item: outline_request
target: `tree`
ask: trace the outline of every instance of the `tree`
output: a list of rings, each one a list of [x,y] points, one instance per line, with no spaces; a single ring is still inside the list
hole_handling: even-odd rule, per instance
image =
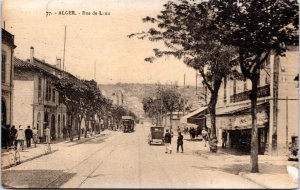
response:
[[[122,117],[122,116],[126,115],[127,112],[126,112],[125,108],[119,105],[113,105],[112,108],[112,113],[113,117],[117,124],[117,128],[121,127],[120,126],[121,121]]]
[[[296,0],[231,0],[227,1],[217,0],[209,0],[209,7],[212,12],[213,27],[218,28],[220,41],[224,44],[235,46],[238,50],[239,56],[239,62],[243,76],[251,80],[252,84],[252,90],[250,95],[251,105],[252,126],[251,141],[251,172],[259,172],[258,163],[258,137],[257,120],[256,116],[257,112],[256,108],[257,98],[257,90],[260,73],[260,69],[264,68],[264,63],[272,52],[283,57],[287,45],[294,44],[298,44],[298,25],[299,19],[298,4]]]
[[[163,107],[164,107],[166,111],[170,113],[170,127],[172,130],[172,120],[174,111],[182,109],[180,106],[182,106],[181,101],[181,97],[179,93],[175,90],[167,88],[168,89],[161,89],[159,93],[160,93],[160,97],[162,101]]]
[[[74,124],[77,126],[76,121],[80,112],[83,109],[82,104],[83,106],[83,101],[82,97],[84,97],[84,86],[81,81],[75,78],[68,77],[66,76],[65,78],[61,79],[57,79],[54,83],[55,88],[59,91],[60,95],[60,101],[64,103],[65,104],[67,108],[67,113],[72,117],[69,121],[70,126],[68,127],[71,127],[70,132],[70,140],[73,141],[73,128]]]
[[[199,71],[203,79],[203,82],[207,87],[211,94],[208,108],[211,118],[210,149],[213,153],[217,151],[216,129],[216,105],[218,96],[218,92],[222,82],[226,76],[232,72],[233,66],[237,65],[237,58],[235,50],[232,46],[225,46],[221,44],[217,37],[218,28],[212,28],[211,11],[208,10],[208,5],[206,2],[200,3],[196,3],[191,0],[182,0],[177,3],[170,1],[164,5],[164,10],[155,18],[147,17],[142,20],[145,22],[150,22],[156,24],[156,28],[150,28],[147,32],[143,32],[129,35],[129,37],[137,36],[140,40],[146,38],[152,41],[163,41],[168,50],[164,50],[154,49],[155,56],[146,58],[146,61],[152,62],[157,58],[164,56],[173,56],[179,59],[183,59],[184,63],[193,68]]]

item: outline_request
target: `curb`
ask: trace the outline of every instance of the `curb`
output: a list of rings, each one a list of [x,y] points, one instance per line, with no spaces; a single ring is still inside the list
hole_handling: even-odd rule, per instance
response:
[[[48,155],[58,151],[58,149],[56,150],[54,150],[47,154],[44,153],[30,158],[26,159],[22,161],[19,161],[21,162],[16,165],[16,166],[26,162],[31,161],[35,159],[40,158],[40,157]],[[7,169],[13,167],[14,167],[14,165],[10,166],[10,165],[6,166],[5,166],[0,169],[4,170],[2,169]]]
[[[254,180],[250,177],[247,176],[245,172],[240,172],[238,175],[256,184],[266,189],[272,189],[272,187],[269,187],[256,181],[257,180]]]
[[[69,147],[70,147],[78,145],[89,141],[96,138],[107,135],[105,134],[100,134],[97,136],[91,137],[84,141],[76,143],[78,142],[75,142],[75,144],[66,146]]]

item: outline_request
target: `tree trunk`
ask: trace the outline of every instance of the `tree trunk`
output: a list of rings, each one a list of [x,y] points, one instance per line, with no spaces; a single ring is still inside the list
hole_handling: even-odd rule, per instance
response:
[[[252,77],[251,81],[252,83],[252,91],[250,95],[251,105],[251,112],[252,122],[251,141],[251,153],[250,157],[251,157],[250,163],[251,167],[251,172],[253,173],[257,173],[259,172],[258,163],[258,136],[257,117],[257,110],[256,106],[257,102],[257,88],[259,77],[259,73],[257,77]]]
[[[172,130],[172,117],[173,119],[172,115],[173,117],[173,112],[170,112],[170,130]]]
[[[79,130],[78,135],[78,140],[80,140],[81,136],[81,128],[82,116],[79,116],[78,119],[78,132]]]
[[[88,127],[88,119],[87,118],[89,117],[85,117],[85,138],[87,138],[87,133],[89,128]]]
[[[211,92],[210,103],[209,101],[208,109],[210,114],[211,120],[211,127],[209,139],[210,151],[213,152],[217,152],[217,145],[216,128],[216,106],[218,94],[218,91],[213,91],[215,92]]]
[[[71,116],[71,120],[70,133],[69,131],[70,135],[69,133],[70,139],[70,141],[73,142],[73,132],[74,120],[75,114],[72,114]]]

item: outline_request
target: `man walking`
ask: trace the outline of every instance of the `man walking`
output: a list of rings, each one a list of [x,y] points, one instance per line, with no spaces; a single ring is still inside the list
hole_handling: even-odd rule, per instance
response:
[[[179,152],[179,148],[181,145],[181,153],[183,153],[183,137],[181,133],[182,132],[178,132],[177,147],[177,153]]]
[[[222,133],[222,148],[226,148],[227,138],[227,132],[225,129]]]
[[[17,149],[19,149],[19,143],[21,146],[22,150],[24,150],[24,143],[25,137],[25,133],[21,125],[20,124],[19,129],[17,132],[16,141]]]
[[[15,146],[16,147],[17,146],[16,139],[17,133],[17,129],[15,129],[15,126],[12,126],[11,130],[10,139],[11,143],[10,144]]]
[[[33,136],[32,129],[31,131],[30,127],[29,125],[25,131],[26,143],[27,147],[31,147],[31,140]]]
[[[166,149],[165,153],[171,152],[169,153],[171,154],[172,153],[171,142],[171,138],[172,138],[170,133],[169,132],[168,128],[166,131],[165,137],[164,137]]]
[[[33,126],[32,135],[33,133],[33,139],[34,145],[36,148],[36,145],[38,141],[38,130],[34,127]]]
[[[63,129],[63,139],[66,140],[67,134],[67,130],[65,126]]]
[[[46,143],[50,143],[50,139],[51,139],[50,135],[50,131],[49,127],[46,127],[45,131]]]
[[[201,133],[202,136],[205,143],[205,148],[206,146],[206,145],[208,138],[208,133],[206,129],[204,128],[206,127],[204,127]]]

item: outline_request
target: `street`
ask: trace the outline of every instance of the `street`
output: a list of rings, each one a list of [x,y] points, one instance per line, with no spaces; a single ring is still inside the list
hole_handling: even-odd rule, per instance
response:
[[[134,133],[124,133],[120,131],[110,131],[107,134],[78,145],[68,146],[64,143],[60,143],[52,146],[57,146],[58,151],[8,169],[3,170],[2,183],[4,187],[19,188],[127,188],[260,188],[262,187],[243,178],[235,173],[236,166],[233,165],[232,170],[228,167],[224,169],[221,162],[206,159],[194,153],[185,141],[185,153],[176,153],[176,137],[175,135],[172,142],[173,154],[165,154],[165,147],[157,145],[148,146],[147,139],[149,131],[149,122],[142,125],[137,125]],[[201,141],[197,143],[203,145]]]

